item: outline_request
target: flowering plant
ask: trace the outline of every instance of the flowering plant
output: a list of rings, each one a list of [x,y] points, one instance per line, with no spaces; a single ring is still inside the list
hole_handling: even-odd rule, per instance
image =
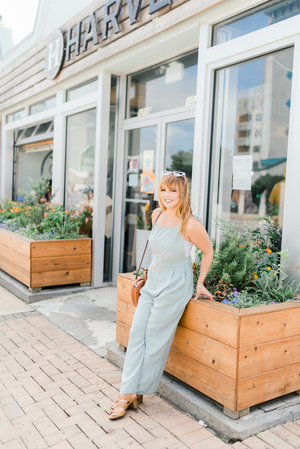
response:
[[[49,185],[48,181],[43,178],[37,181],[30,180],[29,186],[32,194],[24,194],[24,203],[11,202],[7,197],[0,208],[0,226],[11,231],[36,240],[61,239],[65,239],[80,238],[79,229],[85,218],[87,212],[84,207],[82,210],[65,210],[63,205],[52,202],[53,196],[50,196],[50,201],[41,201],[41,196],[44,197]]]
[[[266,218],[266,226],[262,229],[252,230],[248,225],[244,224],[244,233],[240,234],[237,230],[235,224],[221,220],[216,221],[222,232],[223,239],[218,249],[214,244],[215,250],[212,265],[205,281],[206,286],[214,296],[214,300],[239,308],[283,302],[295,298],[300,286],[300,282],[298,283],[292,279],[287,279],[286,268],[286,261],[288,257],[288,251],[276,251],[276,241],[278,234],[270,220]],[[195,289],[199,274],[202,257],[202,252],[196,250],[197,260],[194,264],[194,281]]]

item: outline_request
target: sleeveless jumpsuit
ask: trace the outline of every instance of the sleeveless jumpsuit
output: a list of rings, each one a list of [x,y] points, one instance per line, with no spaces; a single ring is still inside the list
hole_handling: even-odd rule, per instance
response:
[[[186,306],[193,294],[193,274],[191,258],[185,256],[184,238],[179,231],[181,226],[171,227],[160,226],[157,222],[153,228],[149,240],[149,245],[154,255],[154,258],[148,270],[148,279],[145,285],[141,290],[141,295],[133,318],[122,376],[122,382],[120,390],[120,394],[131,394],[136,393],[141,395],[153,393],[157,391],[169,353],[177,326]]]

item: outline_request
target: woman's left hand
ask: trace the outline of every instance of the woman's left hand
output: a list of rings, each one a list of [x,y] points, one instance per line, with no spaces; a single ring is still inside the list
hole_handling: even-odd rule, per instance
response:
[[[213,300],[213,296],[211,294],[205,287],[203,283],[199,283],[201,284],[197,284],[196,295],[196,299],[200,299],[198,298],[205,295],[208,299]]]

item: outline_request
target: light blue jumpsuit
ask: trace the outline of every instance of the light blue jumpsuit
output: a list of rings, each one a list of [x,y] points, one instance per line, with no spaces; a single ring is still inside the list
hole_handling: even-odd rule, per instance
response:
[[[120,394],[131,394],[136,393],[141,395],[153,393],[157,391],[169,353],[177,326],[186,306],[193,294],[193,271],[190,257],[186,257],[183,236],[179,234],[180,227],[162,227],[157,222],[150,234],[149,245],[154,255],[154,259],[149,268],[147,282],[141,290],[141,295],[133,318],[123,372]]]

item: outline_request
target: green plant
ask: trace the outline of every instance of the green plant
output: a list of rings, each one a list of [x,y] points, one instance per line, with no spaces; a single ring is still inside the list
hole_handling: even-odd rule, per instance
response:
[[[261,275],[254,280],[248,290],[257,294],[262,302],[266,303],[270,303],[274,302],[279,303],[294,299],[300,287],[300,282],[297,283],[292,277],[288,279],[288,277],[285,271],[286,266],[286,262],[288,258],[288,250],[286,250],[279,252],[280,259],[278,263],[268,267],[270,269],[266,272],[262,272]]]
[[[136,224],[136,228],[142,230],[146,229],[145,226],[145,224],[142,216],[138,215],[137,217]]]
[[[29,186],[31,194],[21,191],[24,196],[25,203],[19,203],[10,201],[6,197],[0,210],[0,226],[11,231],[27,237],[40,240],[57,239],[79,238],[79,229],[85,218],[90,212],[87,207],[83,207],[82,210],[65,210],[63,205],[51,202],[54,196],[50,196],[50,201],[46,200],[45,196],[49,191],[49,182],[44,176],[39,180],[35,181],[30,178]]]
[[[30,193],[28,193],[24,190],[20,189],[19,192],[24,198],[24,204],[27,206],[34,206],[37,202],[42,204],[47,201],[45,197],[49,192],[50,187],[49,184],[49,180],[42,174],[41,178],[35,181],[33,178],[28,178],[30,182],[26,185],[30,188]],[[49,201],[53,200],[54,195],[49,197]]]
[[[210,290],[216,300],[236,307],[241,308],[286,301],[295,298],[297,292],[300,287],[300,281],[298,285],[293,279],[288,279],[285,271],[288,254],[287,250],[283,251],[274,251],[280,231],[271,218],[267,217],[265,221],[265,225],[253,231],[248,225],[244,224],[244,231],[241,235],[234,224],[223,220],[216,220],[217,225],[221,231],[222,239],[218,249],[214,243],[214,256],[211,268],[205,280],[206,287]],[[193,265],[194,275],[194,283],[195,289],[199,274],[202,257],[201,251],[196,250],[196,261]]]

